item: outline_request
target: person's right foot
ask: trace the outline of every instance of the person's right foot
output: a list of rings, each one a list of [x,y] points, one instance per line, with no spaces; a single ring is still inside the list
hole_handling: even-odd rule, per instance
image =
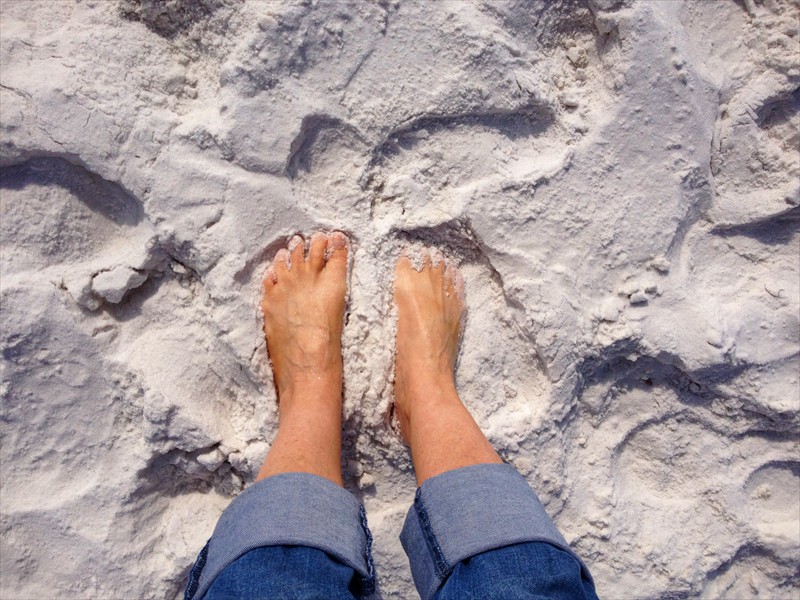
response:
[[[398,313],[394,391],[396,412],[404,439],[410,443],[410,413],[422,408],[421,403],[441,402],[444,398],[460,402],[456,394],[453,371],[457,354],[463,309],[463,279],[458,271],[443,260],[434,265],[430,253],[426,253],[422,270],[417,271],[408,257],[401,257],[396,264],[395,274],[394,299]]]

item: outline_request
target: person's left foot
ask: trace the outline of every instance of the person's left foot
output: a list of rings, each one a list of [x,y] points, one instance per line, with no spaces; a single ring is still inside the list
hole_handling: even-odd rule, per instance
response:
[[[341,390],[342,368],[341,340],[347,285],[348,250],[349,244],[347,237],[339,231],[328,234],[318,232],[312,235],[306,257],[304,240],[298,235],[293,238],[286,249],[279,250],[264,277],[262,306],[267,344],[279,400],[291,395],[297,387],[326,386]]]

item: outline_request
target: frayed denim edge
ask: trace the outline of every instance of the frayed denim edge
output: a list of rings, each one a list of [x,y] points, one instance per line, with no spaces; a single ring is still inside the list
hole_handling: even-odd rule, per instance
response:
[[[368,526],[366,511],[364,505],[360,503],[359,512],[361,525],[366,537],[366,560],[368,573],[367,577],[361,577],[361,590],[363,595],[368,596],[374,593],[375,589],[376,579],[372,550],[373,538]]]
[[[437,576],[442,582],[451,574],[452,568],[447,562],[431,526],[428,514],[421,496],[421,488],[418,488],[415,495],[414,505],[425,540],[430,553],[433,558]]]
[[[210,542],[210,538],[209,540],[199,553],[197,559],[190,572],[188,581],[184,596],[184,600],[192,600],[199,587],[200,577],[202,571],[205,566],[207,558]]]

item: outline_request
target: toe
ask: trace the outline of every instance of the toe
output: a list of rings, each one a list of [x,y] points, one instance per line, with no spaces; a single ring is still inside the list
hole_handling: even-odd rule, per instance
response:
[[[349,244],[349,240],[345,234],[337,231],[328,235],[328,246],[327,251],[328,255],[327,264],[336,269],[344,269],[346,272],[348,258]]]
[[[402,275],[414,269],[413,264],[410,258],[406,255],[402,255],[397,261],[395,268],[395,276]]]
[[[431,268],[435,270],[439,269],[445,262],[445,257],[443,253],[437,248],[432,248],[427,252],[426,261],[426,266],[429,262]]]
[[[415,270],[421,273],[430,272],[435,266],[434,260],[432,254],[432,249],[425,247],[421,252],[421,259],[419,262],[420,267]]]
[[[290,256],[288,250],[282,247],[275,255],[273,262],[272,269],[275,275],[276,281],[280,281],[280,279],[289,269],[289,262]]]
[[[324,232],[315,232],[312,236],[310,241],[309,256],[308,263],[312,270],[317,271],[321,270],[325,262],[325,256],[328,246],[329,238]]]
[[[460,270],[456,269],[454,277],[454,287],[456,295],[460,302],[464,305],[465,299],[465,282]]]
[[[412,258],[406,255],[402,255],[396,262],[394,284],[394,295],[396,299],[399,296],[405,296],[409,290],[413,287],[412,281],[417,272]]]
[[[289,268],[291,269],[296,266],[302,266],[305,262],[305,242],[302,236],[296,235],[290,239],[288,246],[289,262]]]
[[[269,292],[274,286],[277,282],[277,276],[275,271],[274,264],[270,264],[265,271],[262,280],[262,285],[264,292]]]
[[[463,280],[457,266],[454,261],[450,259],[445,259],[444,284],[447,293],[455,293],[459,298],[463,290]]]

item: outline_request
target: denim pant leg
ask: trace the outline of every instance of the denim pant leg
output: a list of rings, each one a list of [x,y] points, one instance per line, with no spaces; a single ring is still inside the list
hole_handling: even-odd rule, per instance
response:
[[[413,578],[422,600],[480,599],[514,600],[553,598],[596,599],[592,579],[584,563],[575,555],[548,516],[536,495],[521,475],[511,465],[485,464],[453,470],[427,480],[417,491],[414,504],[408,513],[401,536],[401,542],[409,558]]]
[[[215,598],[307,598],[356,599],[368,596],[374,587],[374,570],[371,555],[371,541],[363,506],[348,492],[324,478],[305,473],[286,473],[267,478],[251,486],[234,499],[220,517],[212,537],[200,554],[190,575],[185,600],[211,600]]]

